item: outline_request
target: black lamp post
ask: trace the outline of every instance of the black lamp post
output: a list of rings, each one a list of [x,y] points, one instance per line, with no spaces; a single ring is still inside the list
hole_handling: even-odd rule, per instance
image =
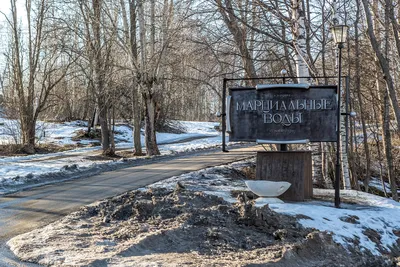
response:
[[[340,138],[341,136],[340,131],[341,123],[340,125],[341,115],[341,73],[342,53],[342,49],[346,41],[347,37],[348,26],[344,25],[334,25],[331,30],[334,40],[337,45],[339,50],[338,57],[338,85],[337,90],[338,98],[337,96],[338,101],[337,118],[337,138],[336,159],[335,182],[335,207],[338,208],[340,207]]]
[[[282,69],[281,72],[282,77],[283,81],[283,84],[287,83],[286,82],[285,75],[286,77],[287,71],[286,69]],[[287,144],[280,144],[280,151],[287,151],[288,149],[288,148]]]

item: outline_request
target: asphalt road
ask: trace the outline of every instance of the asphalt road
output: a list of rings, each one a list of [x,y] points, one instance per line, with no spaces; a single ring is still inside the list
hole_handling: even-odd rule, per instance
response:
[[[9,239],[15,236],[46,225],[60,218],[84,205],[89,204],[95,201],[110,197],[151,184],[158,181],[188,172],[236,161],[255,155],[256,147],[232,149],[229,153],[218,152],[208,153],[180,158],[171,158],[156,163],[140,166],[131,167],[110,172],[106,172],[96,176],[44,186],[0,197],[0,266],[38,266],[19,262],[8,250],[5,244]]]

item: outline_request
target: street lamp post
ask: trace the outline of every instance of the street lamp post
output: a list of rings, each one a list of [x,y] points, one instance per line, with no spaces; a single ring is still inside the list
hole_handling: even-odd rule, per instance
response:
[[[340,148],[340,139],[341,135],[340,133],[341,109],[341,73],[342,53],[342,49],[346,41],[347,37],[348,26],[344,25],[334,25],[331,30],[334,40],[337,45],[339,50],[338,57],[338,83],[337,92],[338,98],[337,96],[338,101],[337,114],[337,138],[336,159],[335,182],[335,207],[338,208],[340,207]]]
[[[282,69],[281,72],[283,83],[284,85],[286,82],[286,81],[285,77],[287,73],[287,70],[286,69]],[[288,149],[288,148],[287,144],[280,144],[280,151],[287,151]]]

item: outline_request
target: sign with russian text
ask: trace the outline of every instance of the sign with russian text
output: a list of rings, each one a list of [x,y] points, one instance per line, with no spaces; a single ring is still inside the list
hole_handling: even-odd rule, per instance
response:
[[[227,100],[227,131],[229,132],[231,141],[253,141],[269,143],[280,143],[328,142],[332,142],[336,141],[337,108],[337,86],[314,86],[293,84],[293,85],[278,84],[276,85],[259,85],[253,88],[230,88]]]

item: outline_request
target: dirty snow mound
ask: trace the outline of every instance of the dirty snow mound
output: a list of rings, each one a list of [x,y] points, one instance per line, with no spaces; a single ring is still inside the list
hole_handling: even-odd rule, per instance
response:
[[[241,266],[254,264],[268,266],[339,266],[344,263],[354,266],[384,266],[388,264],[381,258],[374,258],[367,255],[350,254],[342,247],[334,243],[330,235],[301,227],[295,217],[277,213],[265,206],[260,208],[253,205],[253,201],[247,198],[245,194],[239,194],[239,203],[231,204],[216,196],[187,190],[180,184],[174,189],[156,188],[131,192],[84,207],[79,211],[43,228],[13,238],[8,243],[14,253],[23,260],[53,266],[170,266],[183,265],[206,266],[216,265],[221,266]]]

